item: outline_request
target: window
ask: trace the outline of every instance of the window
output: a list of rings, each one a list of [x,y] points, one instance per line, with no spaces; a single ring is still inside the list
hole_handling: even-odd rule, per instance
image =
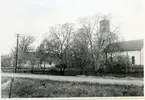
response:
[[[132,56],[132,64],[135,64],[135,56]]]

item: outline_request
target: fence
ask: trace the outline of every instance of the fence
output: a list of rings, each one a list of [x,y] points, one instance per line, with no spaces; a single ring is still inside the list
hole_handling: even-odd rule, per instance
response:
[[[139,66],[137,67],[133,67],[131,71],[128,71],[126,74],[126,71],[120,72],[102,72],[100,71],[95,73],[94,70],[90,69],[85,69],[82,71],[82,75],[90,76],[88,75],[97,76],[108,76],[123,77],[129,76],[134,77],[143,77],[144,73],[143,68],[143,66]],[[34,68],[34,69],[33,73],[36,74],[40,74],[55,75],[61,75],[60,69],[55,70],[54,68],[54,70],[50,70],[50,68],[46,68],[44,72],[42,72],[44,71],[40,69],[42,68]],[[73,76],[80,75],[80,69],[78,68],[66,68],[65,73],[64,71],[64,75],[69,76]],[[17,73],[32,73],[31,70],[31,68],[20,68],[22,69],[17,69]],[[4,72],[14,72],[14,67],[3,67],[0,69]]]

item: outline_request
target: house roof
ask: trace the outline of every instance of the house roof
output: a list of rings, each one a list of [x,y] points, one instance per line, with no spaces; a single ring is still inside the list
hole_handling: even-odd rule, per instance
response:
[[[121,42],[113,43],[107,46],[107,48],[103,51],[108,52],[115,52],[128,51],[138,51],[142,49],[144,44],[143,45],[144,42],[143,41],[145,40],[141,39],[139,40],[125,41]]]
[[[47,53],[43,54],[45,53],[37,52],[27,52],[27,55],[31,56],[32,58],[32,56],[35,57],[47,60],[49,60],[51,56]]]
[[[39,56],[40,55],[39,52],[27,52],[25,53],[31,56]]]
[[[46,56],[47,54],[44,55],[43,53],[39,52],[26,52],[27,55],[39,58],[40,56],[40,58]]]

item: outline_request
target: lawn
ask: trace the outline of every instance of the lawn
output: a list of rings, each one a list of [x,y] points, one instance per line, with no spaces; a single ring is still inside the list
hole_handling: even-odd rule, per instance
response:
[[[1,77],[1,84],[5,83],[6,82],[12,78],[6,77]]]
[[[82,82],[84,83],[74,82],[64,82],[48,80],[29,79],[27,77],[26,79],[22,78],[15,78],[13,85],[12,92],[12,97],[21,97],[28,98],[44,97],[109,97],[114,96],[112,97],[123,96],[143,96],[143,86],[135,86],[131,85],[125,86],[127,85],[122,85],[100,84],[90,83]],[[7,89],[2,90],[2,95],[3,95],[9,91],[9,87],[5,88]]]

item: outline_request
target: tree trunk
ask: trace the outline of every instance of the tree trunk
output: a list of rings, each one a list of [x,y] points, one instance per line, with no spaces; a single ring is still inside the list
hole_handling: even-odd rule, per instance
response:
[[[61,68],[61,75],[64,75],[64,68]]]
[[[84,74],[83,73],[83,69],[81,64],[80,67],[81,65],[80,71],[80,75]]]
[[[44,70],[42,66],[41,65],[40,63],[40,67],[43,75]]]
[[[64,75],[66,67],[68,67],[64,64],[60,65],[61,67],[61,75]]]
[[[62,74],[63,76],[65,72],[65,68],[63,68],[62,70]]]
[[[34,64],[32,64],[31,73],[35,72],[34,71]]]
[[[61,67],[60,74],[61,76],[62,74],[62,69]]]
[[[43,74],[45,74],[45,61],[44,63]]]

